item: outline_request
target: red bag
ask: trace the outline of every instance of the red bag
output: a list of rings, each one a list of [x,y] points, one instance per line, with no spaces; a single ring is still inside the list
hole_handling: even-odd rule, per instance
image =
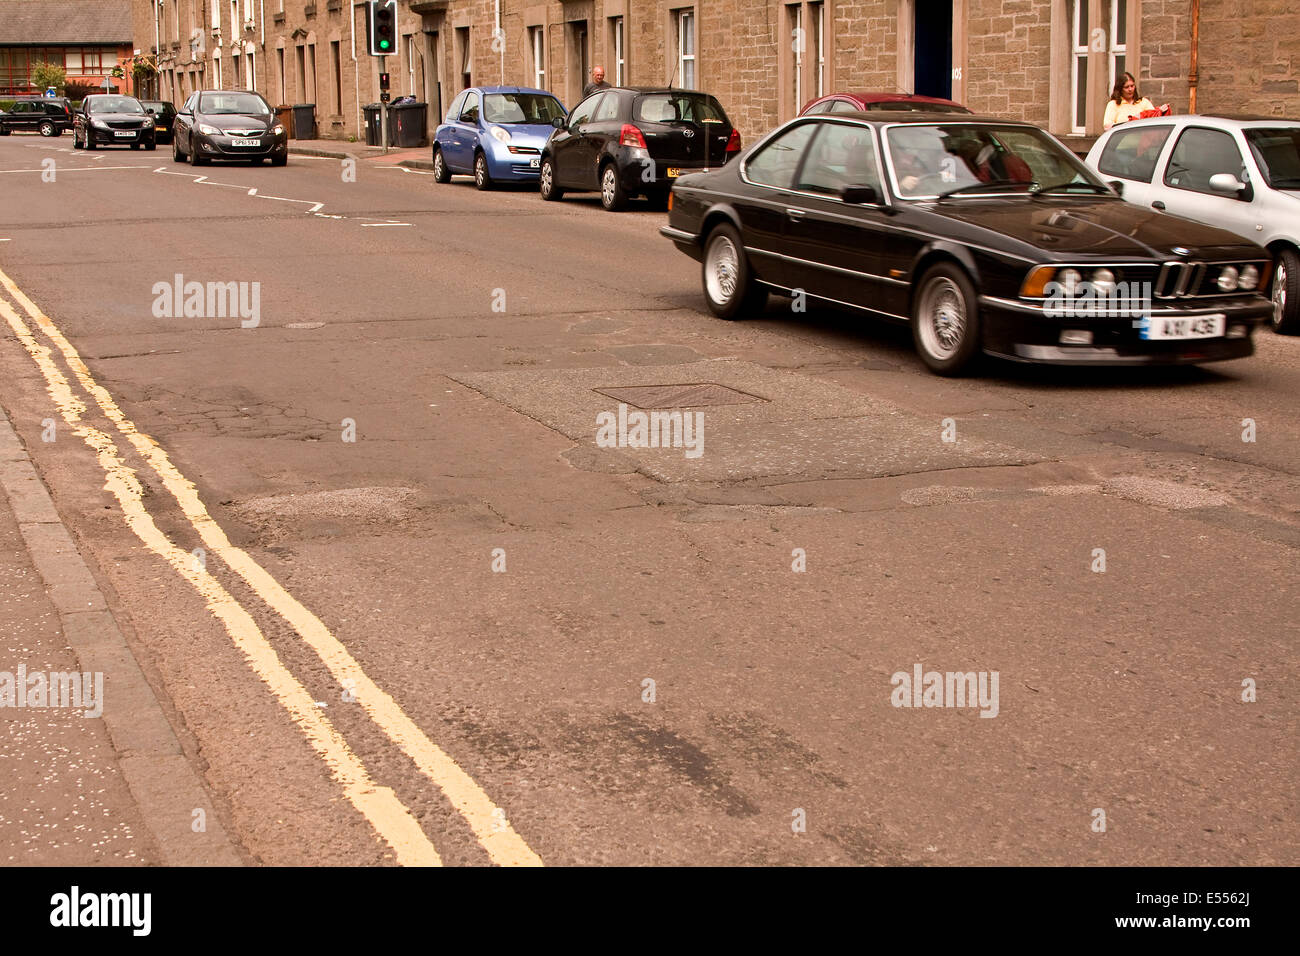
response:
[[[1172,107],[1168,104],[1162,104],[1159,108],[1153,109],[1149,109],[1141,111],[1138,116],[1139,119],[1152,118],[1163,116],[1168,116],[1172,114]]]

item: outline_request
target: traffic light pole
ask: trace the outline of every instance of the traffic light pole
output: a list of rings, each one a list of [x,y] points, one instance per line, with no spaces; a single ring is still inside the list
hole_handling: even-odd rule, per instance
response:
[[[380,132],[383,149],[383,155],[387,155],[389,151],[388,121],[388,111],[389,107],[387,91],[384,91],[381,95],[381,128]],[[381,74],[385,73],[386,56],[379,56],[379,70]]]

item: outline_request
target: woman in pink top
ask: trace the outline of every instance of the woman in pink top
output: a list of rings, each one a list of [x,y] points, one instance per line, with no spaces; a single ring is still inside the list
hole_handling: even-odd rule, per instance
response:
[[[1149,99],[1140,96],[1137,91],[1135,78],[1130,72],[1124,72],[1116,81],[1112,94],[1106,106],[1103,123],[1103,128],[1108,131],[1113,125],[1137,118],[1145,111],[1155,111],[1156,109]],[[1167,111],[1167,107],[1162,107],[1161,111]]]

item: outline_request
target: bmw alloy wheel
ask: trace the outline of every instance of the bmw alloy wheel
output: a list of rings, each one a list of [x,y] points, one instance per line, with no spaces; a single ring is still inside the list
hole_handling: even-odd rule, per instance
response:
[[[935,359],[946,360],[955,355],[962,343],[966,328],[966,314],[964,298],[960,289],[953,280],[945,276],[939,276],[930,281],[922,291],[918,317],[920,335],[925,348]]]
[[[739,264],[739,257],[735,246],[729,236],[718,236],[708,247],[705,264],[705,281],[709,297],[715,303],[721,306],[730,302],[736,293]]]

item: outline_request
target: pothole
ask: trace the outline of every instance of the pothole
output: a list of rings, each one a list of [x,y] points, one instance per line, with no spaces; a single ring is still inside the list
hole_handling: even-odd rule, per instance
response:
[[[353,519],[369,521],[396,521],[408,517],[413,509],[412,502],[417,493],[413,489],[401,487],[362,487],[327,491],[283,494],[248,499],[233,506],[235,512],[251,518],[314,518]]]

